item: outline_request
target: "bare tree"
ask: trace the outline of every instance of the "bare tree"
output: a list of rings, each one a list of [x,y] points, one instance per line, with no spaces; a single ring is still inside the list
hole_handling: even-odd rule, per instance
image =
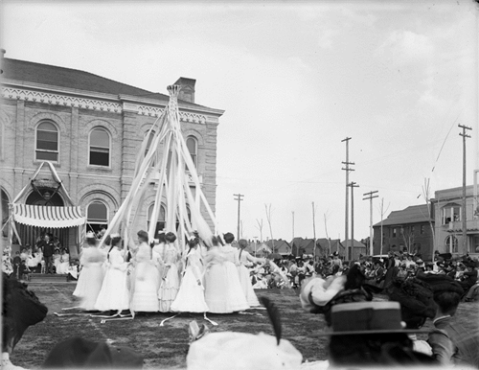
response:
[[[327,227],[327,215],[325,212],[324,217],[325,231],[328,242],[328,245],[329,249],[327,253],[327,254],[332,253],[331,240],[329,237]]]
[[[256,228],[257,227],[260,233],[260,241],[263,242],[263,231],[262,233],[263,227],[263,219],[261,219],[261,222],[258,218],[257,220],[256,218],[257,224]]]
[[[400,230],[408,253],[411,253],[415,238],[414,233],[412,227],[401,227],[401,229]]]
[[[272,251],[274,254],[274,242],[272,230],[271,217],[271,204],[267,205],[265,203],[265,210],[266,216],[269,226],[271,239],[272,241]]]

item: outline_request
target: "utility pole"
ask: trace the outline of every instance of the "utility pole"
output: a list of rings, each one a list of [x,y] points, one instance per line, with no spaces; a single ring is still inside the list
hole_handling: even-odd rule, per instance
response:
[[[458,127],[462,128],[462,133],[458,134],[463,137],[463,182],[462,217],[462,243],[463,249],[462,253],[464,254],[468,252],[467,249],[467,221],[466,216],[467,218],[466,211],[466,138],[470,138],[471,136],[466,134],[466,130],[472,130],[472,128],[464,125],[459,124]]]
[[[360,186],[355,183],[356,182],[352,182],[348,185],[351,187],[351,254],[354,246],[354,188]],[[350,258],[352,257],[351,255]]]
[[[345,237],[346,247],[345,245],[346,253],[346,259],[348,260],[350,259],[348,245],[349,244],[348,239],[348,231],[349,227],[348,223],[349,215],[349,191],[348,187],[349,181],[349,171],[355,171],[348,166],[355,164],[349,161],[349,143],[350,137],[347,137],[340,142],[346,142],[346,162],[341,162],[346,165],[346,168],[342,168],[342,170],[346,171],[346,187],[345,222]]]
[[[313,252],[313,260],[315,257],[316,243],[316,239],[315,222],[315,211],[314,202],[312,202],[313,221],[313,235],[314,239]]]
[[[369,247],[367,250],[367,255],[372,255],[373,253],[373,204],[372,200],[375,198],[378,198],[378,195],[372,195],[379,192],[377,191],[370,191],[372,192],[365,193],[362,195],[366,197],[362,199],[365,200],[370,200],[370,238]]]
[[[238,213],[237,230],[237,240],[241,239],[240,238],[240,203],[243,199],[244,195],[240,194],[234,194],[235,198],[234,200],[238,201]]]

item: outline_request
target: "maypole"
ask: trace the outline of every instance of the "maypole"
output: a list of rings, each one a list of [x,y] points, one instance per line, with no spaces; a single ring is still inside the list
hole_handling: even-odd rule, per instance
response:
[[[163,203],[166,209],[166,231],[176,233],[180,249],[184,251],[186,237],[195,230],[206,244],[210,244],[213,234],[200,211],[202,205],[213,222],[216,226],[215,217],[202,191],[198,175],[182,133],[179,117],[178,98],[180,87],[176,85],[168,86],[170,97],[168,105],[159,118],[155,121],[141,145],[136,162],[133,181],[128,193],[101,240],[100,245],[104,244],[106,237],[112,233],[121,232],[126,243],[131,243],[128,236],[136,234],[136,230],[128,230],[135,226],[139,210],[144,209],[143,201],[148,190],[152,191],[150,183],[158,179],[153,210],[150,216],[148,232],[150,240],[156,237],[155,233],[157,221]],[[188,172],[196,189],[195,197],[190,187]],[[190,209],[191,220],[187,216]]]

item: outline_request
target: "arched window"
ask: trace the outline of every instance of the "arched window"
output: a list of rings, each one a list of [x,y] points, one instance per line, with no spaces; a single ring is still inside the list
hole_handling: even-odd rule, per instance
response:
[[[455,236],[451,235],[449,235],[448,237],[447,235],[445,242],[446,246],[446,250],[449,250],[450,253],[458,253],[458,240]]]
[[[96,128],[91,131],[90,135],[89,156],[89,164],[91,165],[104,166],[109,167],[110,163],[110,135],[105,129],[101,128]]]
[[[9,200],[7,195],[3,189],[1,189],[1,197],[2,217],[1,223],[2,231],[2,236],[6,237],[8,234],[8,229],[7,231],[8,226],[4,226],[8,221],[10,213],[9,208]]]
[[[165,208],[162,204],[160,207],[160,212],[159,212],[155,231],[154,238],[157,238],[158,232],[164,229],[166,225],[166,212]],[[152,215],[155,204],[153,204],[148,208],[147,229],[149,229]]]
[[[99,201],[94,201],[88,205],[87,210],[87,222],[91,228],[89,230],[93,229],[95,233],[99,231],[103,228],[107,228],[108,222],[108,208],[103,202]]]
[[[153,131],[151,131],[148,137],[147,145],[145,151],[145,156],[150,148],[154,137],[155,136],[155,132]],[[158,151],[155,156],[153,158],[151,165],[154,166],[158,163]],[[148,136],[148,133],[147,134]]]
[[[187,147],[192,159],[195,166],[197,166],[197,147],[198,147],[197,143],[197,139],[193,136],[189,136],[186,141]]]
[[[51,121],[45,121],[40,123],[37,127],[36,132],[36,160],[46,160],[56,162],[58,162],[59,146],[58,133],[58,129]]]

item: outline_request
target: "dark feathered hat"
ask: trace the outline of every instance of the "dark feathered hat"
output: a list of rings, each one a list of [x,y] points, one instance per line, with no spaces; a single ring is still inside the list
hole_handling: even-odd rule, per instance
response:
[[[435,295],[441,292],[455,292],[461,295],[465,293],[461,285],[451,277],[447,275],[439,274],[420,274],[416,278],[427,284],[431,289],[434,295]]]
[[[427,318],[434,318],[436,311],[436,305],[433,298],[433,292],[429,285],[420,280],[414,279],[409,279],[405,281],[395,280],[388,290],[388,295],[390,300],[399,302],[401,306],[401,313],[403,321],[407,322],[407,327],[411,329],[421,327]]]

